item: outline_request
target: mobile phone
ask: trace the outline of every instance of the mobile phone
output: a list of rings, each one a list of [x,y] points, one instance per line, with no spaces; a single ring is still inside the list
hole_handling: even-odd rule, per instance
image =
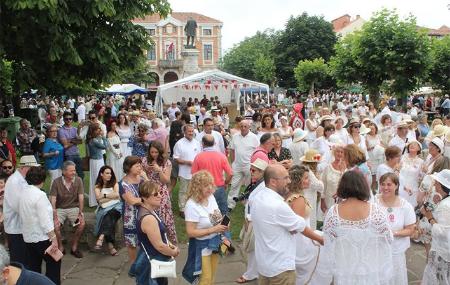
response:
[[[230,219],[228,215],[225,215],[222,220],[221,223],[221,225],[228,226],[230,222]]]
[[[77,218],[74,223],[73,226],[74,227],[78,226],[80,223],[80,222],[79,218]]]

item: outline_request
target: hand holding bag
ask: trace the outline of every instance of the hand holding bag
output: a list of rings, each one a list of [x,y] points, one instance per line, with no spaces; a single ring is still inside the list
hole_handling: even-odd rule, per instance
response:
[[[176,278],[176,262],[174,258],[170,258],[172,259],[168,261],[162,261],[154,259],[151,259],[142,243],[141,242],[141,247],[144,251],[150,263],[151,273],[151,277],[152,279],[165,277],[166,278]]]

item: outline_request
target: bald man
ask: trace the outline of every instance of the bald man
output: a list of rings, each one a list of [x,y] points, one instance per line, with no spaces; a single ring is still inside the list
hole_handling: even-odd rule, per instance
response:
[[[246,185],[250,183],[250,160],[252,155],[259,145],[258,137],[254,133],[250,132],[250,121],[244,119],[240,124],[240,132],[234,135],[233,136],[229,146],[231,157],[233,173],[230,190],[228,194],[228,206],[231,211],[235,207],[236,203],[233,198],[239,196],[239,191],[242,185]]]
[[[260,191],[254,198],[251,211],[254,230],[255,242],[255,252],[259,277],[259,285],[265,285],[276,284],[295,285],[296,279],[295,266],[296,250],[296,239],[294,235],[301,232],[306,236],[318,241],[323,244],[323,239],[312,231],[307,225],[304,219],[295,213],[284,200],[284,196],[289,192],[287,186],[290,182],[289,173],[282,165],[274,164],[267,167],[264,174],[265,188]]]

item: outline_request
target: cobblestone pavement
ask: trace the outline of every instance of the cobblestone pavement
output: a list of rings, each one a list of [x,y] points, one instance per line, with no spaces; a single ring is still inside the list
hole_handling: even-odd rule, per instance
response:
[[[84,251],[84,259],[77,259],[70,255],[66,255],[63,260],[62,267],[63,285],[125,285],[134,284],[134,280],[128,277],[127,273],[129,268],[126,249],[122,248],[119,255],[114,257],[101,253],[96,253]],[[221,259],[216,279],[216,284],[221,285],[231,285],[244,271],[246,267],[242,253],[237,249],[237,253],[231,256]],[[407,253],[408,275],[410,284],[419,285],[426,262],[425,259],[425,252],[423,246],[413,243]],[[182,246],[180,255],[177,259],[177,271],[180,273],[186,259],[187,249],[187,245]],[[180,276],[176,279],[171,279],[168,285],[178,285],[187,284]],[[257,282],[250,282],[249,284],[257,284]]]

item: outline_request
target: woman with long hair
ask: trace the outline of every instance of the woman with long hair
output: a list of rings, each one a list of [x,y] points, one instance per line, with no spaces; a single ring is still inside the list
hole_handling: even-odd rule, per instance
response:
[[[109,253],[113,256],[119,255],[114,246],[115,240],[115,230],[116,224],[120,218],[122,213],[122,204],[119,199],[119,186],[114,172],[112,167],[105,165],[100,170],[97,177],[95,187],[95,193],[99,206],[96,212],[96,223],[94,231],[95,236],[98,238],[95,246],[96,251],[102,248],[104,240],[107,242]]]
[[[400,197],[406,200],[414,207],[417,205],[417,197],[419,189],[420,180],[422,179],[423,175],[422,170],[422,166],[424,162],[419,156],[421,152],[422,148],[422,144],[416,140],[412,140],[407,143],[406,148],[406,153],[402,157],[400,162],[400,166],[399,179],[400,180],[399,193]]]
[[[100,169],[104,164],[103,155],[103,151],[107,149],[107,141],[103,134],[102,130],[98,124],[94,123],[89,125],[88,131],[86,139],[89,161],[90,180],[89,183],[89,206],[92,207],[97,206],[97,200],[95,194],[95,182]]]
[[[122,153],[120,145],[121,145],[121,140],[118,134],[117,129],[117,125],[116,121],[112,120],[107,128],[108,133],[107,134],[108,147],[106,151],[106,164],[110,166],[113,170],[116,175],[117,180],[121,180],[123,176],[123,162],[125,158]]]
[[[414,233],[416,218],[414,209],[409,202],[399,196],[399,180],[397,175],[393,173],[386,173],[380,177],[380,194],[376,195],[375,201],[383,208],[385,209],[387,214],[386,219],[390,227],[393,232],[394,240],[392,244],[394,275],[392,282],[392,284],[407,285],[408,283],[405,251],[410,247],[410,236]]]
[[[297,276],[296,283],[297,285],[310,284],[324,284],[315,279],[317,279],[315,267],[317,266],[318,256],[320,252],[319,248],[320,244],[314,244],[311,238],[307,237],[302,234],[297,234],[296,251],[296,261],[295,259]],[[309,226],[310,222],[310,215],[313,208],[310,203],[304,195],[304,189],[310,188],[309,169],[304,166],[295,165],[289,170],[290,184],[288,185],[289,191],[287,195],[286,201],[295,213],[305,219],[306,225]],[[312,238],[320,243],[323,243],[323,238],[315,232]]]
[[[162,144],[158,141],[152,141],[149,146],[147,156],[143,158],[142,165],[150,181],[158,185],[161,196],[161,200],[160,207],[156,210],[158,215],[165,225],[168,237],[172,244],[177,244],[177,238],[175,229],[175,225],[171,202],[170,193],[167,186],[170,182],[171,170],[172,166],[170,160],[168,160]]]
[[[316,138],[316,131],[319,126],[319,124],[316,118],[316,111],[313,109],[311,109],[308,114],[308,118],[306,119],[305,124],[306,128],[305,128],[308,132],[308,134],[306,138],[308,145],[312,145],[311,144]]]
[[[272,114],[266,113],[262,115],[262,118],[261,127],[257,135],[258,135],[259,139],[263,134],[268,133],[273,133],[277,132],[277,128],[275,126],[275,121]]]
[[[131,155],[131,149],[128,145],[129,140],[132,136],[133,135],[126,115],[124,112],[120,112],[117,117],[117,126],[116,130],[120,138],[120,147],[122,155],[124,158],[130,155]]]
[[[334,159],[333,162],[329,163],[324,170],[322,174],[321,180],[324,185],[324,193],[321,199],[321,209],[324,214],[336,203],[336,193],[339,182],[342,176],[346,169],[346,165],[344,155],[344,145],[337,144],[333,147],[332,151]]]
[[[275,133],[273,134],[274,140],[274,146],[272,149],[268,154],[269,161],[270,160],[271,160],[281,164],[287,169],[289,169],[292,165],[292,157],[289,149],[282,146],[282,138],[279,133]]]
[[[225,130],[228,131],[230,126],[230,120],[228,112],[228,108],[225,106],[221,108],[220,115]]]

